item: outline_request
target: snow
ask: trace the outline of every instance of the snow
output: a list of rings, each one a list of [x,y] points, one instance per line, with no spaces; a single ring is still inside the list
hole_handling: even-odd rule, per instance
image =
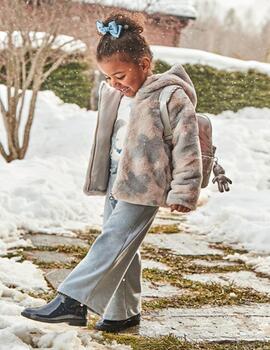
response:
[[[32,230],[42,232],[68,231],[72,229],[79,229],[88,225],[100,225],[102,220],[101,216],[104,199],[100,197],[88,197],[84,195],[82,190],[96,121],[96,113],[82,109],[74,104],[65,104],[51,92],[46,91],[39,94],[29,149],[25,159],[7,164],[1,156],[0,161],[1,170],[0,223],[0,237],[2,241],[0,247],[2,252],[14,244],[14,240],[20,245],[18,241],[19,237],[17,230],[21,229]],[[3,127],[0,119],[0,140],[3,139]],[[4,96],[4,87],[0,86],[0,96]],[[30,98],[30,91],[26,97],[26,108]]]
[[[217,116],[209,116],[212,122],[214,134],[213,135],[214,143],[217,147],[217,154],[221,165],[225,168],[227,176],[232,179],[231,191],[223,193],[218,192],[216,184],[211,184],[201,193],[206,203],[190,215],[187,215],[187,224],[202,233],[206,233],[212,240],[232,243],[240,242],[244,248],[266,252],[270,252],[270,181],[269,177],[270,169],[269,155],[270,143],[270,109],[244,108],[236,113],[229,111],[224,112]]]
[[[53,40],[52,49],[60,49],[66,52],[71,53],[78,51],[84,52],[86,50],[86,46],[83,42],[79,40],[75,40],[73,37],[65,35],[58,35]],[[44,41],[50,34],[43,32],[29,32],[29,37],[32,43],[32,48],[37,48],[41,46]],[[25,43],[20,31],[14,31],[12,34],[12,42],[15,47],[21,47]],[[0,30],[0,51],[8,47],[8,33]],[[52,36],[50,40],[54,38]]]
[[[131,347],[117,344],[107,345],[103,345],[96,342],[89,332],[85,333],[64,325],[53,325],[53,329],[50,325],[38,324],[34,321],[23,320],[19,321],[13,317],[10,321],[10,325],[1,330],[0,331],[0,338],[1,350],[30,350],[34,348],[40,349],[65,350],[131,350]]]
[[[197,12],[194,7],[192,0],[161,0],[157,1],[137,0],[133,1],[127,0],[99,0],[98,4],[115,7],[123,8],[134,11],[144,11],[151,14],[154,13],[161,13],[183,17],[196,18]],[[75,2],[89,3],[94,4],[98,1],[91,0],[75,0]]]
[[[18,262],[13,259],[4,258],[0,258],[1,269],[0,272],[0,280],[2,285],[8,286],[12,286],[20,289],[39,290],[46,290],[47,286],[43,278],[41,271],[36,269],[35,265],[28,261]]]
[[[270,75],[270,64],[256,61],[247,61],[224,56],[200,50],[183,48],[167,47],[166,46],[152,45],[151,50],[153,53],[155,59],[159,59],[171,64],[181,63],[182,64],[197,64],[208,65],[217,69],[220,69],[228,71],[241,71],[245,72],[251,69],[253,69],[264,74]]]

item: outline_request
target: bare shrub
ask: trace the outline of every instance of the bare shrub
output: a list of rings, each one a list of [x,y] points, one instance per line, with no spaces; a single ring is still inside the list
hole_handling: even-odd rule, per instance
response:
[[[55,0],[53,6],[53,11],[51,11],[52,1],[48,5],[41,2],[32,2],[31,6],[23,1],[17,0],[1,0],[0,25],[1,30],[0,51],[0,81],[5,85],[4,92],[0,96],[0,112],[3,122],[7,142],[4,144],[3,140],[0,140],[0,153],[8,163],[16,159],[23,159],[28,148],[32,124],[34,119],[37,96],[42,84],[53,71],[59,67],[70,54],[71,51],[76,52],[75,39],[66,37],[61,41],[59,36],[64,26],[62,13],[69,10],[69,1]],[[26,95],[28,89],[32,90],[29,106],[28,105]],[[46,18],[42,25],[43,31],[39,32],[40,26],[40,18]]]

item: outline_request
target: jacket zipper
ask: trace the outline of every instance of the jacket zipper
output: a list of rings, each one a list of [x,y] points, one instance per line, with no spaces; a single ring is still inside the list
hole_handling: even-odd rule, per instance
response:
[[[115,200],[114,195],[113,197],[112,192],[110,192],[109,195],[109,199],[111,200]]]
[[[88,192],[91,185],[92,171],[95,156],[96,144],[96,139],[98,127],[99,125],[100,109],[98,109],[97,118],[97,123],[94,138],[94,145],[93,156],[90,169],[89,172],[89,179],[88,190]],[[103,84],[100,89],[98,103],[98,108],[99,108],[101,100],[101,92],[105,84]]]

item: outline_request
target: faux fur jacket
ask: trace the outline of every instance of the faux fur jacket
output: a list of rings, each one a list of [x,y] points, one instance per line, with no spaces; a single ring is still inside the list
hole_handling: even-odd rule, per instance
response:
[[[166,207],[172,204],[180,204],[193,210],[195,210],[200,191],[202,179],[202,170],[201,153],[195,109],[197,100],[194,87],[189,77],[180,64],[173,66],[170,70],[164,73],[149,76],[136,94],[131,111],[124,144],[115,181],[112,190],[112,194],[115,199],[137,204],[153,206],[161,206]],[[98,119],[84,188],[84,192],[88,195],[106,195],[109,175],[111,138],[119,104],[122,94],[104,82],[100,90]],[[173,132],[172,145],[164,141],[164,128],[161,120],[159,104],[159,95],[163,88],[169,85],[176,85],[180,87],[173,94],[168,104],[168,109]]]

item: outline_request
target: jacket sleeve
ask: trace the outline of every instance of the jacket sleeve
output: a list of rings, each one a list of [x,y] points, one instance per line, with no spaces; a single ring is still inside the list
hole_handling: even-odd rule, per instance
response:
[[[168,104],[168,110],[170,117],[172,129],[172,175],[171,188],[168,193],[166,205],[179,204],[194,210],[196,209],[201,187],[202,177],[202,165],[201,150],[199,138],[199,131],[197,119],[194,107],[184,90],[180,88],[174,92]]]

